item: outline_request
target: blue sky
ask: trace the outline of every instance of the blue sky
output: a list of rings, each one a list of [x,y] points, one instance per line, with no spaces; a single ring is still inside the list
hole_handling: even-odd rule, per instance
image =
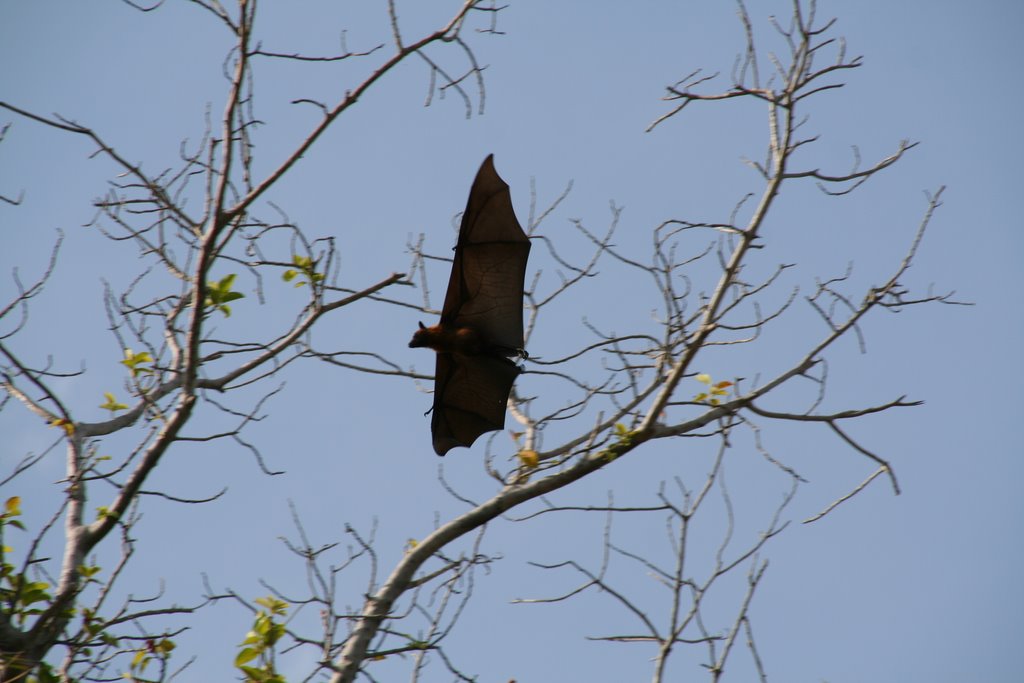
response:
[[[1018,429],[1024,310],[1020,305],[1024,227],[1015,198],[1023,181],[1019,44],[1024,10],[1017,2],[877,2],[820,4],[819,15],[840,15],[836,30],[865,64],[847,75],[848,85],[811,103],[808,131],[823,136],[807,162],[842,172],[857,144],[866,161],[888,156],[905,137],[922,144],[846,199],[826,199],[809,186],[784,192],[754,269],[796,261],[789,284],[806,289],[854,264],[853,282],[864,289],[884,277],[902,258],[926,205],[924,192],[948,186],[907,282],[918,289],[954,290],[974,307],[921,306],[866,322],[867,354],[847,342],[830,359],[832,409],[884,402],[905,394],[925,406],[866,419],[850,429],[893,463],[904,493],[896,498],[881,479],[820,523],[798,524],[869,475],[872,465],[813,426],[764,428],[772,452],[809,478],[784,516],[795,523],[764,551],[771,564],[751,614],[770,681],[1017,681],[1016,644],[1024,591],[1016,574],[1024,549],[1024,510],[1018,490],[1024,471]],[[646,134],[647,126],[667,110],[663,87],[699,67],[727,75],[743,39],[732,3],[723,2],[553,3],[513,1],[500,17],[501,36],[470,36],[486,72],[486,113],[466,118],[462,101],[452,93],[424,109],[427,69],[412,59],[338,122],[269,197],[310,234],[336,236],[345,286],[366,285],[408,267],[407,240],[423,232],[434,254],[455,241],[451,226],[480,160],[492,152],[524,223],[533,181],[542,206],[573,182],[572,193],[540,230],[574,255],[586,253],[569,220],[602,230],[610,220],[609,201],[624,208],[616,242],[628,255],[647,255],[651,228],[668,217],[724,221],[741,196],[760,187],[740,158],[764,155],[764,111],[748,103],[697,106]],[[293,501],[316,543],[340,541],[346,523],[365,533],[376,523],[382,567],[394,562],[405,544],[462,509],[437,482],[438,462],[429,447],[428,396],[408,380],[362,376],[312,364],[289,367],[285,387],[250,434],[278,477],[263,476],[246,452],[219,444],[183,449],[161,465],[158,484],[175,495],[200,497],[230,487],[221,501],[191,508],[147,499],[135,563],[121,588],[193,602],[203,589],[201,576],[252,598],[266,593],[257,580],[301,591],[303,571],[275,539],[292,532],[287,500]],[[210,16],[182,2],[142,15],[117,2],[5,4],[0,11],[0,99],[41,114],[57,113],[94,128],[129,158],[155,170],[175,164],[181,142],[201,136],[207,107],[215,118],[221,109],[227,34]],[[38,362],[51,353],[66,368],[89,370],[61,387],[84,419],[95,419],[120,355],[102,317],[102,280],[125,287],[141,266],[133,247],[113,245],[89,227],[93,202],[115,171],[86,142],[2,112],[0,124],[13,123],[0,149],[0,193],[25,196],[21,207],[0,206],[0,302],[13,295],[12,267],[28,280],[44,267],[58,228],[66,241],[55,276],[12,346]],[[483,545],[504,558],[478,580],[450,654],[482,681],[633,680],[649,678],[651,649],[583,639],[637,628],[607,597],[596,594],[557,607],[509,604],[570,589],[578,577],[537,570],[527,562],[599,561],[604,517],[546,515],[528,523],[492,523]],[[373,57],[336,67],[260,65],[257,77],[257,171],[270,169],[309,129],[316,112],[288,103],[299,96],[330,99],[357,82],[375,62]],[[598,281],[539,323],[529,351],[550,359],[590,340],[580,320],[622,333],[650,319],[650,284],[607,262]],[[261,33],[268,49],[333,52],[343,27],[352,51],[389,41],[384,9],[369,0],[357,3],[264,3]],[[708,453],[685,440],[614,465],[554,500],[574,504],[651,504],[661,482],[678,475],[696,486]],[[429,373],[430,357],[405,345],[421,314],[363,305],[315,334],[322,348],[375,349],[402,365]],[[248,628],[248,615],[224,603],[207,611],[194,630],[180,637],[181,653],[200,657],[181,680],[227,680],[235,647]],[[815,324],[800,315],[748,351],[715,351],[701,369],[719,376],[767,374],[785,364]],[[726,472],[748,533],[757,529],[786,486],[748,450],[737,448]],[[63,464],[57,451],[0,494],[22,496],[29,523],[49,517]],[[54,435],[14,405],[0,414],[0,464],[48,446]],[[260,309],[250,296],[224,328],[257,331],[294,311],[299,294],[274,290]],[[466,495],[480,500],[494,490],[480,466],[482,446],[446,457],[443,473]],[[399,4],[403,33],[410,37],[439,25],[458,3]],[[637,552],[665,553],[662,522],[624,520],[614,533]],[[644,572],[624,563],[613,577],[657,610],[660,596]],[[755,27],[772,49],[766,14],[787,15],[788,2],[756,3]],[[719,520],[711,518],[694,565],[715,552]],[[703,676],[684,649],[671,673],[678,678]],[[358,606],[366,577],[355,572],[341,584]],[[448,274],[437,269],[429,274],[435,306]],[[534,251],[543,286],[553,282],[554,268]],[[750,680],[749,662],[739,657],[734,680]],[[524,391],[539,391],[528,375],[520,381]]]

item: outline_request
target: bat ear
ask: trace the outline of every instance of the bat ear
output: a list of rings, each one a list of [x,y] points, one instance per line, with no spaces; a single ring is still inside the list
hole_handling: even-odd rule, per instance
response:
[[[418,322],[419,329],[426,329],[425,325],[420,321],[421,322]]]

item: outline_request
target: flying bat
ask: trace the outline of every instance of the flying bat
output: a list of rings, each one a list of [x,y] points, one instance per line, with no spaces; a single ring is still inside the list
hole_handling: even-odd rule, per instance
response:
[[[456,446],[469,447],[482,433],[503,429],[508,399],[513,383],[522,370],[513,359],[524,357],[523,306],[525,272],[531,244],[514,214],[508,186],[496,172],[491,154],[483,161],[473,183],[462,219],[448,286],[439,323],[428,328],[421,323],[409,343],[409,347],[429,347],[437,352],[431,427],[434,451],[441,457]]]

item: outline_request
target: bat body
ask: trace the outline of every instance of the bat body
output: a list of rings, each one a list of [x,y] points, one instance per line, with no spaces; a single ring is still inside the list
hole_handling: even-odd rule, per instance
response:
[[[525,356],[523,326],[523,295],[526,266],[531,245],[514,214],[508,185],[497,175],[491,154],[483,162],[474,181],[462,220],[447,291],[439,324],[430,327],[420,326],[409,343],[409,347],[428,347],[437,351],[433,411],[431,426],[434,451],[443,457],[452,447],[471,445],[481,434],[503,428],[508,398],[514,381],[521,371],[512,358]]]

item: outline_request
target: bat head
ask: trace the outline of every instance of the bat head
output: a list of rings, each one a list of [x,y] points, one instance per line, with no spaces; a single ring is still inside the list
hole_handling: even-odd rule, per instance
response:
[[[429,338],[430,334],[427,327],[421,322],[418,322],[419,327],[418,327],[408,345],[411,348],[416,348],[429,346]]]

